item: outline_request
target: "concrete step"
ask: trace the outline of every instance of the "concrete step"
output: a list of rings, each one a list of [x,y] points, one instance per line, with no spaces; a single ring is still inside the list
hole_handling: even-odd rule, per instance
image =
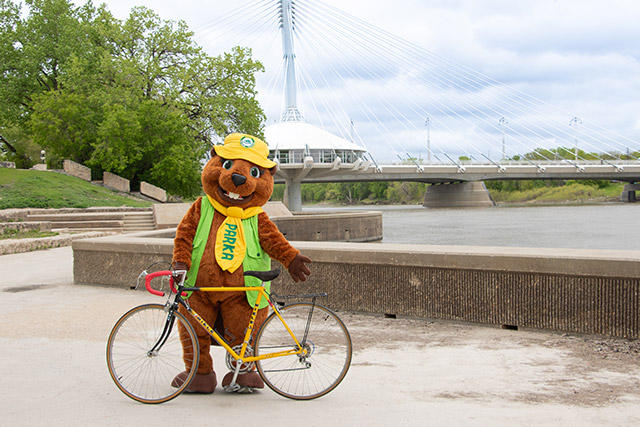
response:
[[[154,217],[153,212],[137,212],[135,213],[129,213],[125,214],[124,219],[124,224],[123,229],[124,233],[129,232],[144,231],[155,230],[155,221]]]
[[[52,230],[59,231],[63,230],[78,231],[107,231],[119,233],[124,232],[155,230],[155,223],[153,211],[150,209],[144,209],[136,211],[128,209],[107,209],[98,211],[73,209],[73,211],[66,211],[60,210],[56,211],[50,210],[30,213],[27,217],[27,221],[33,221],[50,222]]]
[[[52,231],[63,233],[78,233],[97,232],[101,232],[111,234],[120,234],[125,232],[123,228],[108,227],[104,228],[60,228],[52,229]]]
[[[77,221],[51,221],[52,229],[64,228],[71,229],[87,229],[110,228],[124,228],[124,220],[79,220]]]
[[[62,213],[34,214],[28,215],[27,219],[30,221],[41,221],[60,222],[83,221],[119,220],[124,220],[124,213],[120,212],[107,212],[89,213],[83,212],[81,213]]]

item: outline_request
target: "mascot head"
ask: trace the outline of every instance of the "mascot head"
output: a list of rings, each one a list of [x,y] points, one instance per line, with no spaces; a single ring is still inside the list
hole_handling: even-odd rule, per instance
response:
[[[223,145],[215,145],[211,152],[212,157],[203,169],[202,182],[205,193],[223,205],[229,207],[234,206],[244,208],[263,205],[270,199],[273,189],[273,176],[276,171],[276,163],[268,159],[269,150],[267,144],[258,138],[247,134],[234,133],[226,137]]]

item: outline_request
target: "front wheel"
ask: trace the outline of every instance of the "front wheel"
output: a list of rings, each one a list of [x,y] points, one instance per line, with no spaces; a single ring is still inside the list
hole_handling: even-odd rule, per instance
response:
[[[304,349],[306,354],[267,358],[256,362],[258,371],[267,386],[280,395],[293,399],[302,400],[312,399],[325,395],[336,387],[345,376],[350,366],[352,354],[352,344],[347,328],[337,315],[325,307],[308,303],[297,303],[283,307],[279,312]],[[283,351],[295,348],[295,342],[276,314],[272,313],[265,321],[256,337],[256,356]]]
[[[195,375],[199,357],[199,349],[196,335],[192,327],[182,314],[175,311],[167,313],[164,306],[159,304],[148,304],[133,308],[118,320],[109,337],[107,345],[107,362],[109,373],[119,389],[132,399],[144,403],[163,403],[176,397],[188,386]],[[186,379],[179,387],[172,386],[172,379],[180,372],[185,370],[185,365],[189,367]],[[187,331],[187,337],[182,345],[177,325]]]

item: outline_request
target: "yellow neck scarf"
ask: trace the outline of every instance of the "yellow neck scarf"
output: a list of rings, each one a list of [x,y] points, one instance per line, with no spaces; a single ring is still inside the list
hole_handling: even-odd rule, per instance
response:
[[[251,207],[244,209],[235,206],[227,207],[221,204],[210,196],[207,195],[209,201],[215,210],[227,217],[217,232],[215,248],[215,257],[218,264],[223,271],[227,270],[232,273],[241,266],[245,256],[246,250],[246,243],[242,221],[243,220],[254,216],[264,211],[261,207]]]

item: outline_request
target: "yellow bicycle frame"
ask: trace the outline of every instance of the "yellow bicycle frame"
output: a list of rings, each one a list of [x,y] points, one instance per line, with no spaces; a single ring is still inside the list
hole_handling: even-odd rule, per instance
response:
[[[276,306],[268,300],[271,307],[296,344],[296,348],[289,350],[274,352],[256,356],[244,357],[247,349],[254,326],[262,296],[266,297],[266,292],[261,285],[256,287],[198,287],[196,291],[211,292],[257,291],[258,295],[251,315],[242,346],[239,353],[236,353],[216,331],[194,310],[188,304],[184,304],[189,314],[194,317],[197,321],[209,334],[215,341],[219,344],[237,361],[241,363],[249,362],[291,355],[301,354],[305,355],[307,351],[303,347],[293,332],[280,314]]]

